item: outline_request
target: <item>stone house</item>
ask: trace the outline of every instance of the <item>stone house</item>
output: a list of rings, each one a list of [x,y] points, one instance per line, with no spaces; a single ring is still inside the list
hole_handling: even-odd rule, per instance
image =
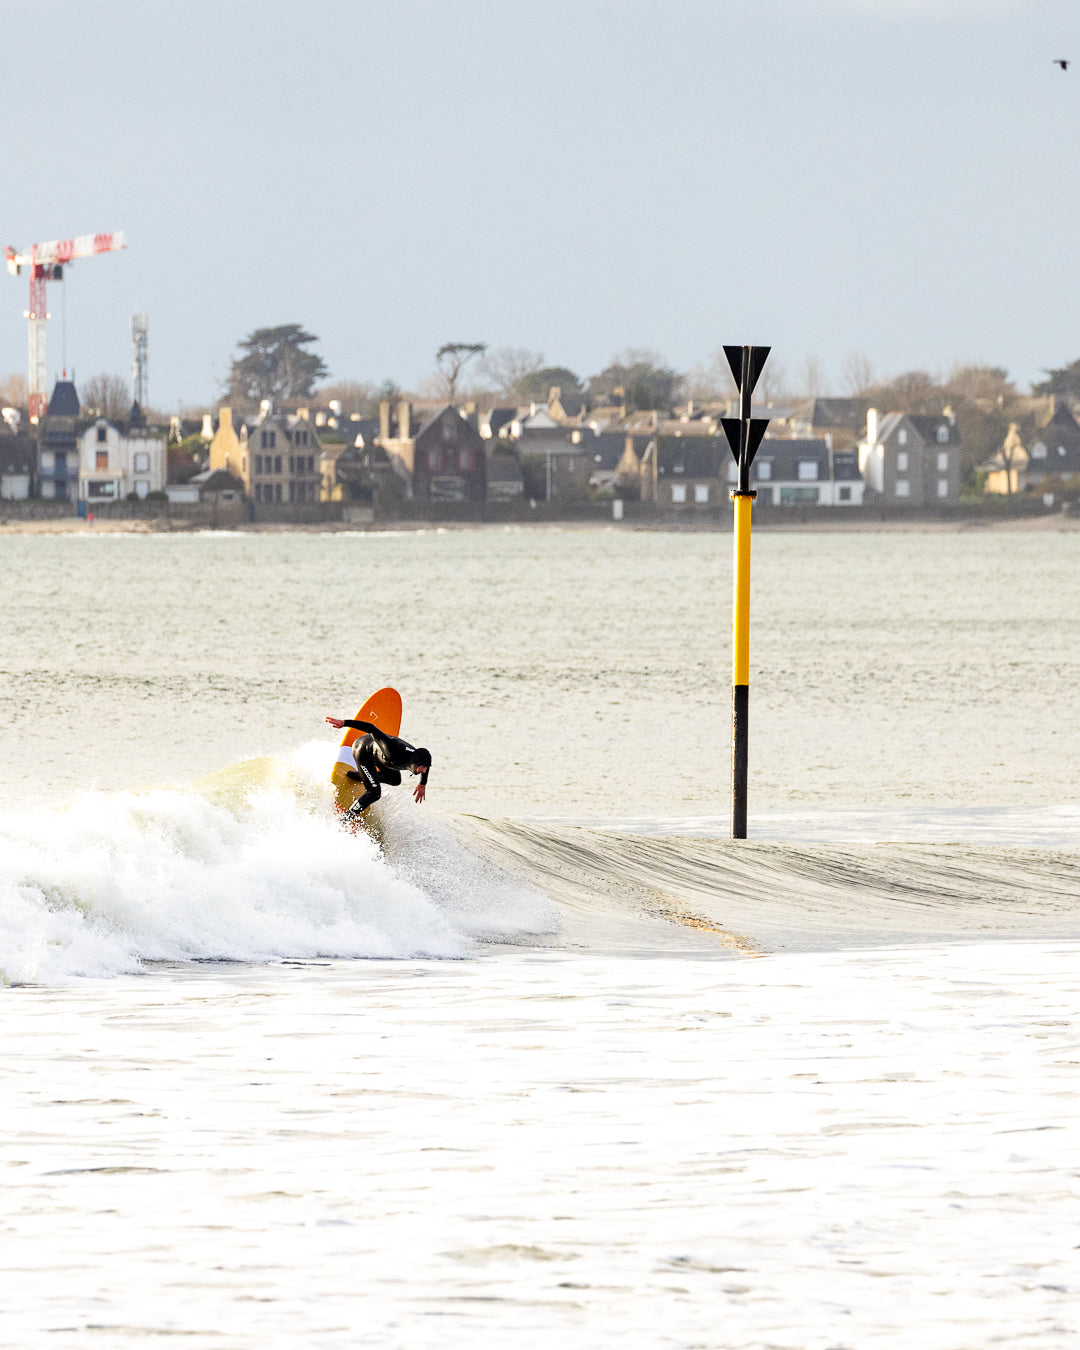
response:
[[[439,502],[480,503],[486,499],[487,459],[484,442],[476,426],[450,405],[444,405],[418,426],[413,407],[407,400],[401,400],[393,411],[389,402],[380,403],[380,425],[379,444],[397,463],[398,470],[404,477],[413,500],[420,502]]]
[[[1024,477],[1027,485],[1049,489],[1062,486],[1066,480],[1080,474],[1080,425],[1067,405],[1062,401],[1057,401],[1051,417],[1035,436],[1030,447],[1029,458]]]
[[[648,442],[641,464],[641,495],[643,500],[654,502],[660,509],[677,511],[696,508],[715,508],[727,500],[726,465],[731,456],[724,437],[696,436],[656,436]]]
[[[891,412],[880,418],[876,409],[867,411],[866,433],[858,446],[858,463],[868,494],[882,504],[916,507],[957,504],[960,495],[961,443],[953,414],[948,409],[940,415],[919,415]]]
[[[253,423],[242,428],[240,438],[242,453],[240,476],[247,492],[256,503],[273,503],[306,504],[320,501],[323,485],[322,446],[314,426],[306,416],[299,414],[277,414],[264,409]],[[216,468],[212,457],[211,468]]]

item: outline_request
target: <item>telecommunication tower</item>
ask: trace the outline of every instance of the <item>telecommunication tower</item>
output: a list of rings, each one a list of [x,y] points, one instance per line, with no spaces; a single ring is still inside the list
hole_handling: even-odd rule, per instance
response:
[[[145,412],[147,406],[148,392],[148,316],[144,314],[135,314],[131,319],[132,355],[132,378],[133,398]]]
[[[29,350],[28,393],[29,416],[32,423],[37,423],[46,410],[47,403],[46,388],[47,375],[46,360],[47,282],[62,280],[64,265],[85,257],[126,248],[126,240],[122,231],[35,244],[21,253],[9,245],[5,252],[8,270],[13,275],[19,275],[25,266],[29,271],[29,309],[23,313],[29,322],[28,344]]]

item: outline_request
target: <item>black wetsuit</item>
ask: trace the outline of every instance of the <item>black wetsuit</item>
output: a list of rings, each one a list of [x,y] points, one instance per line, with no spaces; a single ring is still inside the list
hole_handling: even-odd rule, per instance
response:
[[[401,784],[401,771],[412,769],[418,749],[401,738],[388,735],[372,723],[354,720],[344,720],[343,726],[365,732],[353,744],[352,749],[357,771],[367,790],[350,808],[350,814],[357,814],[380,798],[383,784],[396,786]],[[430,767],[425,766],[420,775],[420,783],[426,786]]]

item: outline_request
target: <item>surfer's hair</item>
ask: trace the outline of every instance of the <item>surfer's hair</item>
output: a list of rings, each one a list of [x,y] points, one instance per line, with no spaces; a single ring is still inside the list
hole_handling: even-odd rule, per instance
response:
[[[430,751],[425,748],[421,747],[415,750],[413,756],[413,764],[422,766],[426,768],[430,768],[432,761],[432,757]]]

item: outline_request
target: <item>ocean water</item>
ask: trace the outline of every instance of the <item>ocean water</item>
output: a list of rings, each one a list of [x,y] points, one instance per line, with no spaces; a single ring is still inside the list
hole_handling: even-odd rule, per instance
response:
[[[727,840],[730,536],[585,529],[330,534],[1,536],[0,957],[2,1028],[0,1265],[15,1296],[0,1301],[0,1346],[124,1345],[168,1335],[195,1347],[550,1346],[795,1347],[1069,1345],[1076,1339],[1078,960],[1080,953],[1080,534],[756,534],[753,548],[750,840]],[[347,716],[383,682],[404,693],[404,733],[434,752],[428,803],[388,790],[370,833],[347,834],[332,815],[325,785],[337,738],[322,716]]]

